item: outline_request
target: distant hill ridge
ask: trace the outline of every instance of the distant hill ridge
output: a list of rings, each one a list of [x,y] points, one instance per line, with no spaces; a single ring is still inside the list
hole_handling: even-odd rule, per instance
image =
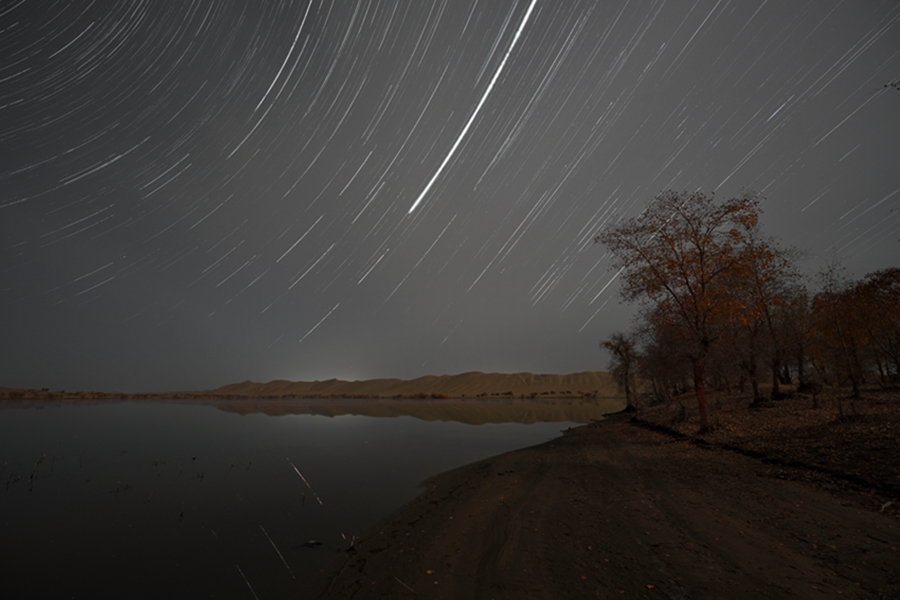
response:
[[[332,379],[324,381],[298,382],[279,380],[263,383],[248,381],[228,385],[206,392],[214,396],[249,397],[270,397],[285,396],[308,397],[408,397],[439,395],[449,397],[468,397],[510,395],[515,397],[544,396],[576,396],[615,397],[621,395],[611,375],[605,372],[590,371],[565,375],[549,374],[516,373],[512,374],[472,372],[455,375],[425,376],[412,380],[390,379],[377,379],[358,381],[347,381]]]

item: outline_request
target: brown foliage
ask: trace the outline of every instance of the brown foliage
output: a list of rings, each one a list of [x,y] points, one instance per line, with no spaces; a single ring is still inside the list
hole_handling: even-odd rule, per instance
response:
[[[759,204],[755,196],[745,195],[720,202],[700,192],[680,193],[668,190],[655,198],[643,213],[604,230],[598,238],[617,258],[623,275],[622,295],[627,302],[644,302],[652,328],[678,340],[681,353],[690,361],[703,431],[709,427],[705,395],[706,367],[710,349],[715,342],[738,327],[774,330],[774,320],[770,310],[789,269],[790,262],[784,253],[761,239],[758,233]]]
[[[854,397],[858,397],[861,385],[874,378],[882,385],[894,384],[900,377],[900,268],[891,268],[871,273],[858,282],[851,282],[842,278],[836,266],[832,266],[821,274],[822,290],[813,298],[811,308],[811,327],[808,333],[811,359],[823,382],[833,385],[851,384]]]

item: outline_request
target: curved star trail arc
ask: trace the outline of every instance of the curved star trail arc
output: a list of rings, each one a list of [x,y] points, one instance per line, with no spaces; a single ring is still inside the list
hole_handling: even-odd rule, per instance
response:
[[[506,53],[482,96],[453,145],[428,183],[408,211],[411,215],[421,202],[454,154],[477,116],[502,72],[505,65],[530,17],[537,0],[532,0],[519,27],[514,36]]]
[[[407,377],[473,370],[567,372],[604,368],[596,340],[627,323],[631,310],[616,302],[618,283],[608,254],[591,240],[603,226],[637,213],[662,189],[703,189],[724,197],[751,188],[763,194],[765,231],[805,251],[810,272],[837,255],[854,276],[896,264],[900,234],[900,172],[897,168],[900,105],[900,6],[827,0],[788,3],[707,1],[627,3],[447,0],[381,2],[312,0],[80,3],[51,1],[7,3],[0,11],[0,135],[0,322],[7,340],[0,357],[0,385],[78,389],[164,390],[208,388],[235,380]]]

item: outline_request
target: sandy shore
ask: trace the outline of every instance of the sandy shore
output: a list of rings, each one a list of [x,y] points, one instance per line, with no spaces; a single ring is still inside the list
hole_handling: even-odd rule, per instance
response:
[[[527,598],[837,598],[900,598],[900,533],[896,517],[863,507],[844,496],[836,496],[822,486],[783,479],[784,470],[733,452],[704,448],[618,419],[574,429],[557,440],[469,465],[428,480],[427,490],[349,552],[345,564],[331,580],[323,597],[364,599],[415,597],[472,599]]]

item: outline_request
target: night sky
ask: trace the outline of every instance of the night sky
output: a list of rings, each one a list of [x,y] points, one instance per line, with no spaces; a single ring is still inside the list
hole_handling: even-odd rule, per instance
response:
[[[327,1],[23,1],[0,2],[0,385],[75,390],[165,391],[209,388],[240,380],[402,377],[480,371],[560,373],[605,369],[607,358],[597,345],[603,336],[628,326],[634,309],[620,304],[610,258],[592,239],[605,225],[635,215],[660,191],[701,189],[723,199],[749,189],[763,195],[763,230],[805,251],[804,271],[811,274],[836,257],[853,277],[898,263],[900,249],[900,90],[885,85],[900,79],[900,4],[893,0],[581,2],[565,0]]]

